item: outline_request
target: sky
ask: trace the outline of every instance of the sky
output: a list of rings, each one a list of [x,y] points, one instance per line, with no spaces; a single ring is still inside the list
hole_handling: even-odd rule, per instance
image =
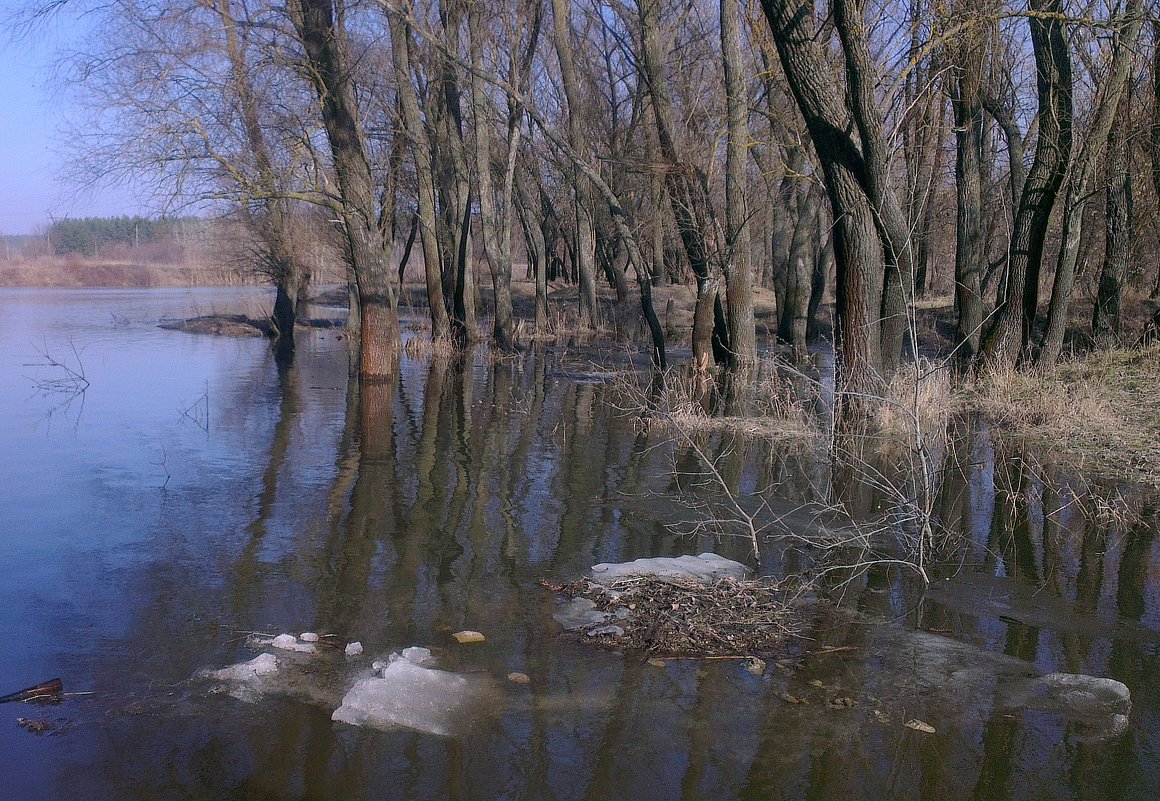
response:
[[[57,20],[24,41],[14,42],[0,37],[0,143],[0,234],[35,234],[55,218],[70,217],[130,215],[143,212],[126,188],[111,186],[79,191],[60,178],[63,157],[60,145],[61,127],[70,114],[76,111],[65,95],[52,86],[51,65],[56,49],[83,33],[75,24],[65,20]],[[0,8],[8,4],[0,0]]]

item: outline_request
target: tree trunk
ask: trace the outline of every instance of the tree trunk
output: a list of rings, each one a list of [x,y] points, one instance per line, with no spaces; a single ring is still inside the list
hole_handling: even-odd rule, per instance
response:
[[[438,85],[428,90],[428,102],[437,109],[436,146],[440,168],[435,171],[441,225],[439,229],[441,284],[448,307],[450,331],[455,342],[462,345],[477,337],[476,287],[472,241],[472,209],[474,193],[464,132],[459,73],[454,59],[440,52],[436,57],[439,68]],[[440,0],[438,8],[445,46],[454,54],[462,50],[461,26],[465,7],[462,0]]]
[[[1152,182],[1157,199],[1160,200],[1160,20],[1153,20],[1151,24],[1153,37],[1152,64],[1152,76],[1153,98],[1149,143]],[[1157,268],[1156,282],[1150,294],[1151,299],[1160,298],[1160,264]]]
[[[1100,92],[1094,120],[1072,167],[1064,210],[1063,231],[1054,280],[1047,326],[1037,361],[1040,366],[1050,366],[1055,363],[1062,349],[1074,287],[1076,265],[1091,181],[1095,175],[1097,163],[1117,116],[1129,75],[1131,60],[1139,37],[1143,0],[1128,0],[1121,26],[1115,34],[1111,62]]]
[[[743,70],[745,63],[742,53],[740,26],[740,0],[720,0],[722,58],[726,92],[727,130],[725,179],[726,207],[725,261],[724,268],[728,309],[728,338],[730,349],[730,366],[735,368],[756,363],[756,340],[753,301],[753,273],[751,261],[751,242],[745,168],[749,140],[748,117],[748,95]]]
[[[399,102],[403,115],[405,132],[412,145],[418,188],[418,216],[429,310],[432,322],[432,338],[437,339],[450,337],[450,324],[442,291],[431,151],[426,129],[421,118],[417,97],[411,89],[413,84],[411,69],[414,59],[409,24],[407,20],[408,6],[404,5],[398,8],[388,5],[386,11],[388,17]]]
[[[309,66],[309,72],[321,105],[323,122],[330,146],[341,197],[341,216],[357,285],[360,311],[359,368],[362,378],[367,381],[391,380],[395,372],[400,341],[396,307],[397,295],[378,223],[374,185],[350,73],[343,48],[344,36],[336,24],[330,0],[292,0],[289,8]]]
[[[806,185],[801,187],[796,206],[797,223],[790,245],[787,263],[784,268],[784,288],[779,307],[779,338],[791,345],[794,361],[800,363],[806,359],[809,309],[814,262],[813,241],[817,234],[816,216],[820,202],[819,193],[812,187]]]
[[[1125,133],[1128,123],[1127,115],[1122,108],[1120,123],[1113,127],[1108,143],[1106,206],[1105,260],[1100,276],[1097,296],[1093,312],[1092,333],[1097,346],[1107,349],[1121,344],[1122,331],[1121,304],[1123,289],[1127,279],[1131,247],[1133,208],[1133,183],[1132,172],[1128,165],[1128,145]],[[1126,109],[1127,99],[1120,101]]]
[[[543,335],[549,332],[549,314],[547,296],[548,266],[549,254],[541,223],[539,219],[539,205],[532,197],[532,192],[527,186],[526,170],[519,169],[516,176],[516,206],[535,283],[535,291],[534,330],[536,334]]]
[[[1064,13],[1062,0],[1029,0],[1031,10],[1037,13],[1029,18],[1037,75],[1039,133],[1033,164],[1024,184],[1015,219],[1006,272],[1000,286],[995,315],[981,342],[981,352],[992,362],[1011,365],[1025,354],[1037,314],[1039,285],[1044,243],[1050,216],[1069,163],[1072,145],[1072,82],[1070,56],[1060,15]]]
[[[983,319],[982,274],[986,260],[985,240],[982,228],[983,204],[983,112],[981,83],[983,78],[986,32],[970,27],[956,44],[953,60],[953,77],[956,90],[951,100],[955,126],[956,150],[956,214],[955,303],[957,317],[955,339],[958,357],[966,361],[972,360],[978,350]],[[977,3],[968,2],[958,11],[963,18],[975,17],[980,11]]]
[[[482,29],[479,3],[469,3],[468,10],[469,50],[473,69],[471,80],[471,94],[475,131],[475,155],[480,211],[485,253],[491,268],[494,296],[494,316],[493,335],[496,345],[501,352],[515,351],[511,288],[512,259],[511,254],[511,190],[510,179],[505,171],[505,184],[497,204],[491,173],[491,145],[490,122],[487,115],[489,104],[480,72],[483,68],[482,45]],[[518,147],[519,130],[517,117],[516,128],[509,128],[508,151],[505,164],[513,158]]]
[[[658,35],[659,0],[642,0],[638,3],[641,44],[639,65],[648,88],[658,139],[658,146],[666,167],[665,177],[679,234],[697,281],[697,296],[694,318],[692,347],[694,369],[704,373],[714,364],[728,362],[728,330],[723,315],[717,315],[720,268],[714,254],[721,253],[721,244],[704,173],[686,163],[678,152],[674,134],[673,110],[664,69],[664,57]]]
[[[573,186],[576,214],[574,265],[578,274],[580,305],[580,324],[590,329],[595,328],[598,320],[595,280],[595,237],[589,180],[573,166]],[[583,111],[580,82],[576,70],[570,37],[571,29],[569,18],[571,5],[567,0],[552,0],[556,51],[559,62],[567,107],[568,123],[568,142],[578,158],[586,159],[589,151],[587,138],[581,123]]]
[[[870,48],[863,0],[834,0],[833,9],[834,24],[843,48],[849,107],[860,138],[863,165],[862,186],[874,210],[874,218],[882,243],[884,259],[884,278],[881,308],[881,367],[885,374],[892,373],[898,365],[904,338],[909,326],[908,296],[914,285],[914,262],[912,241],[906,218],[892,186],[891,145],[885,131],[885,123],[875,92],[880,81]]]
[[[867,175],[859,143],[853,136],[854,122],[832,82],[828,81],[828,57],[816,35],[817,22],[813,4],[807,0],[762,0],[763,10],[777,48],[782,67],[821,164],[835,224],[833,235],[837,277],[836,346],[841,387],[848,392],[874,392],[881,386],[883,369],[881,312],[885,259],[875,211],[863,182]]]
[[[260,209],[252,209],[250,204],[243,205],[243,217],[257,236],[269,274],[275,285],[276,295],[272,316],[277,350],[282,356],[293,352],[295,345],[294,335],[299,297],[303,293],[307,273],[291,244],[294,240],[290,213],[259,116],[258,102],[250,77],[244,44],[239,34],[240,29],[232,13],[228,0],[215,0],[214,10],[220,16],[230,68],[231,87],[241,120],[249,153],[253,157],[257,175],[254,200]]]

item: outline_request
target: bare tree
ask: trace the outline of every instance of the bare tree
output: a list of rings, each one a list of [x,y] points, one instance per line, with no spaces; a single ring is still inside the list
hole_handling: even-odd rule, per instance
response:
[[[437,232],[436,207],[431,149],[413,85],[412,66],[415,61],[406,6],[383,3],[388,20],[399,104],[403,117],[404,129],[411,144],[416,174],[418,209],[417,216],[419,227],[430,316],[432,321],[432,337],[436,339],[450,337],[451,329],[443,293],[439,247]]]
[[[342,12],[342,5],[335,6],[332,0],[291,0],[287,7],[303,48],[306,70],[320,101],[322,119],[329,143],[340,193],[341,217],[357,288],[360,313],[359,374],[366,381],[386,381],[395,374],[400,340],[397,312],[397,292],[384,243],[384,235],[366,143],[365,132],[360,123],[352,75],[345,50],[347,40],[335,10]]]
[[[579,277],[581,324],[593,328],[598,323],[595,282],[595,235],[590,187],[587,177],[574,166],[573,188],[575,207],[575,248],[574,257]],[[567,108],[567,135],[570,148],[582,159],[588,159],[589,145],[582,123],[583,104],[579,77],[577,73],[571,38],[570,12],[571,4],[565,0],[552,0],[555,45]]]
[[[1071,60],[1063,29],[1063,7],[1060,0],[1029,0],[1032,13],[1028,19],[1037,72],[1038,118],[1038,135],[1033,164],[1023,186],[1014,223],[1009,257],[999,291],[993,323],[987,328],[981,343],[981,352],[992,362],[1012,364],[1026,351],[1037,313],[1040,272],[1050,216],[1071,157],[1073,112]]]
[[[1107,141],[1128,83],[1130,68],[1142,25],[1143,0],[1127,0],[1122,17],[1117,20],[1107,73],[1098,82],[1100,89],[1092,121],[1071,167],[1063,211],[1063,230],[1057,261],[1047,325],[1041,344],[1037,361],[1039,365],[1051,366],[1057,360],[1062,348],[1072,296],[1084,215],[1090,194],[1089,187],[1096,174],[1098,159]]]
[[[740,0],[720,0],[721,41],[727,112],[726,179],[726,223],[724,272],[726,278],[730,355],[733,366],[753,364],[756,359],[755,325],[753,303],[753,277],[746,172],[746,152],[749,141],[747,82],[742,71],[745,64],[742,53],[740,14]]]

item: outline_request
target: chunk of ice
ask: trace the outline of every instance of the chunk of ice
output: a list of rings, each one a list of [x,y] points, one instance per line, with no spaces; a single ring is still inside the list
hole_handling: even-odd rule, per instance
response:
[[[358,656],[362,654],[364,650],[361,642],[355,641],[346,645],[344,652],[346,656],[351,657]]]
[[[698,556],[686,555],[674,558],[668,557],[644,558],[624,563],[600,563],[592,567],[593,581],[603,584],[608,584],[616,580],[644,576],[652,576],[662,580],[681,580],[714,581],[724,578],[744,579],[749,575],[749,568],[742,564],[708,551]]]
[[[332,715],[332,720],[352,725],[386,729],[401,727],[441,736],[451,735],[457,723],[468,715],[472,702],[478,698],[482,683],[478,677],[462,675],[420,666],[407,658],[398,658],[385,667],[381,678],[373,677],[358,681],[345,695],[341,705]],[[418,651],[427,649],[407,649]]]
[[[214,671],[206,670],[201,672],[203,676],[220,681],[245,683],[260,677],[275,673],[278,669],[277,660],[274,654],[264,653],[251,660],[233,665],[219,670]]]
[[[299,642],[297,638],[293,635],[284,633],[275,637],[268,644],[274,647],[282,650],[306,653],[315,653],[317,649],[314,644],[307,642]]]
[[[320,638],[318,634],[313,632],[303,632],[298,638],[303,642],[310,643],[314,643],[318,642]]]
[[[430,649],[423,647],[417,647],[414,646],[403,649],[401,656],[408,661],[416,665],[423,667],[431,667],[434,663],[434,659]]]

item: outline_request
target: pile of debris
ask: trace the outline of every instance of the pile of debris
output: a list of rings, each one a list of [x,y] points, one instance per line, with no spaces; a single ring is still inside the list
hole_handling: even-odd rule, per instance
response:
[[[593,566],[593,577],[548,587],[562,596],[553,617],[568,631],[578,635],[582,641],[614,648],[640,651],[653,656],[741,656],[774,653],[803,630],[802,605],[795,602],[796,588],[762,579],[749,579],[747,567],[712,554],[671,559],[651,559],[622,564]]]

